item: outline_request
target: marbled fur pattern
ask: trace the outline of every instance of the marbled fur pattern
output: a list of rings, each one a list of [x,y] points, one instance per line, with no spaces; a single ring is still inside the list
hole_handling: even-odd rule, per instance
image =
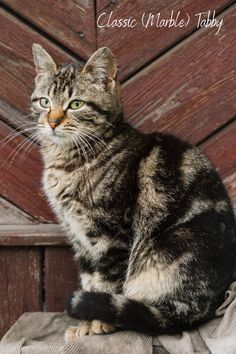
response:
[[[122,121],[119,84],[116,78],[116,61],[108,48],[102,48],[93,55],[84,68],[76,65],[64,65],[58,68],[53,60],[41,47],[36,45],[33,50],[37,73],[35,90],[32,95],[32,109],[38,119],[38,126],[44,163],[43,185],[48,199],[58,218],[67,233],[75,253],[75,258],[79,265],[81,277],[81,289],[74,293],[68,302],[67,311],[72,316],[85,321],[80,329],[71,329],[66,335],[68,340],[83,334],[103,333],[118,328],[135,330],[150,334],[169,333],[188,327],[211,318],[223,298],[225,291],[232,280],[236,257],[235,223],[230,201],[218,175],[209,161],[196,147],[173,136],[159,133],[143,134]],[[52,109],[61,109],[63,117],[53,134],[48,123]],[[74,112],[66,107],[75,97],[85,102],[82,108]],[[50,109],[41,109],[38,98],[47,96],[53,104]]]

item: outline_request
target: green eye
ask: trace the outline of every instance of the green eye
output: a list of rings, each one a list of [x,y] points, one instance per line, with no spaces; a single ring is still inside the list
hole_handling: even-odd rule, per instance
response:
[[[84,103],[83,101],[79,100],[72,100],[74,101],[70,102],[69,107],[71,109],[76,110],[82,107]]]
[[[51,107],[51,103],[49,99],[47,98],[40,98],[40,105],[44,108],[50,108]]]

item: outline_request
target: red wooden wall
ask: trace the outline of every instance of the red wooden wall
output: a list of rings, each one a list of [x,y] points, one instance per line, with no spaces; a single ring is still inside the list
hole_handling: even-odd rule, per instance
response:
[[[12,139],[6,139],[15,129],[19,130],[32,121],[29,115],[29,97],[33,86],[34,76],[31,48],[33,41],[42,44],[55,58],[58,62],[67,61],[86,60],[99,46],[109,46],[117,57],[120,69],[119,76],[122,83],[122,96],[125,119],[144,131],[158,130],[174,133],[200,146],[216,165],[236,206],[236,98],[236,6],[233,1],[225,0],[140,1],[88,0],[45,1],[25,0],[24,4],[19,0],[2,0],[0,6],[0,201],[0,335],[4,333],[22,312],[43,310],[52,311],[62,311],[67,296],[77,283],[77,277],[70,250],[66,244],[66,240],[46,202],[41,189],[41,178],[42,164],[36,144],[27,145],[26,134],[11,135]],[[113,18],[135,17],[139,19],[143,13],[161,13],[163,18],[168,18],[173,10],[189,14],[193,20],[187,27],[178,28],[144,28],[139,24],[134,28],[97,28],[96,19],[104,12],[108,14],[113,10]],[[216,28],[196,28],[196,20],[194,14],[215,9],[217,19],[223,19],[223,26],[216,36]],[[28,149],[24,157],[24,146]]]

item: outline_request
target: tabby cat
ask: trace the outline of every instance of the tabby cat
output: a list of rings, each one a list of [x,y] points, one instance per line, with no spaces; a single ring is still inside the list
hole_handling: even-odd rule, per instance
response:
[[[57,66],[51,56],[38,44],[33,44],[33,53],[36,70],[35,89],[31,98],[32,110],[36,119],[44,164],[43,185],[49,201],[70,240],[80,272],[80,285],[68,301],[67,310],[69,315],[78,319],[78,326],[69,328],[65,334],[67,342],[82,335],[107,333],[122,329],[138,331],[151,335],[174,332],[191,327],[213,317],[216,309],[223,300],[225,291],[233,279],[236,260],[235,222],[231,204],[221,180],[210,162],[196,147],[171,135],[159,133],[143,134],[123,121],[116,61],[110,49],[104,47],[96,51],[84,66],[80,64],[65,64]]]

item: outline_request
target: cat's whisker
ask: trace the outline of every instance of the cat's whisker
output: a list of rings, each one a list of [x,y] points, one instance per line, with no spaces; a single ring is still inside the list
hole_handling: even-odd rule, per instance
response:
[[[99,140],[103,141],[105,145],[106,145],[102,138],[101,139],[101,135],[99,138],[99,134],[98,136],[96,130],[93,129],[88,127],[83,127],[83,133],[84,131],[84,130],[90,133],[90,135],[94,137]]]
[[[39,139],[39,134],[40,133],[36,132],[32,134],[27,141],[29,145],[27,147],[27,143],[26,146],[23,151],[19,159],[19,162],[23,162],[24,161],[26,157],[32,149],[32,148],[36,146],[37,142],[37,139]]]
[[[13,140],[19,136],[23,134],[22,133],[30,131],[37,129],[38,128],[30,127],[32,128],[23,129],[22,131],[18,132],[15,131],[10,133],[10,134],[3,139],[1,140],[0,145],[0,151],[8,144]]]
[[[96,130],[92,130],[94,129],[88,127],[84,127],[83,130],[85,129],[86,130],[90,132],[88,133],[96,139],[100,141],[100,143],[102,143],[105,149],[106,148],[108,150],[107,144],[105,143],[103,139],[96,134]],[[90,133],[91,132],[93,133]]]
[[[79,157],[79,160],[81,160],[81,155],[78,143],[76,141],[72,135],[70,135],[70,137],[73,143],[76,145]]]
[[[94,146],[95,146],[99,148],[99,151],[102,151],[103,149],[103,147],[101,146],[99,141],[97,140],[92,136],[88,134],[84,133],[83,133],[85,137],[86,137],[93,142]]]
[[[82,151],[86,162],[88,162],[88,158],[85,150],[83,146],[83,141],[81,139],[81,137],[74,133],[74,136],[79,145],[79,147],[80,147]],[[82,142],[82,144],[80,143]]]
[[[21,147],[25,142],[25,140],[24,140],[20,142],[12,151],[8,156],[6,159],[7,160],[4,160],[1,166],[2,166],[9,161],[9,160],[13,154],[18,154],[20,152],[21,148]],[[10,163],[9,164],[10,166]]]
[[[80,131],[80,135],[81,133],[82,135],[86,141],[89,145],[91,149],[90,151],[92,152],[94,157],[96,156],[94,154],[95,152],[88,140],[86,140],[86,138],[90,138],[93,142],[94,140],[94,143],[96,143],[94,139],[87,134],[82,131]]]
[[[27,118],[34,115],[33,111],[32,113],[31,111],[30,113],[24,116],[24,118]]]
[[[28,137],[24,140],[17,146],[16,147],[10,154],[6,160],[5,162],[9,161],[10,157],[11,159],[9,163],[9,165],[11,165],[16,157],[22,150],[22,148],[26,147],[24,146],[27,145],[31,139],[30,137]],[[33,136],[31,137],[36,136],[37,132],[36,132],[31,135]],[[11,157],[12,155],[12,159]]]
[[[28,140],[29,145],[27,146],[26,147],[22,154],[21,155],[19,159],[19,163],[23,163],[23,162],[31,151],[32,151],[33,147],[35,147],[37,143],[37,138],[39,138],[38,133],[37,133],[34,135],[30,136],[30,141]]]
[[[86,157],[85,160],[86,158],[86,162],[89,162],[89,160],[87,152],[88,151],[90,151],[90,149],[88,145],[87,146],[86,141],[79,133],[78,136],[82,144],[81,145],[82,148],[85,153]],[[84,146],[85,144],[85,148],[84,150]],[[87,151],[86,150],[87,147]]]
[[[102,151],[104,148],[104,146],[102,146],[100,141],[94,139],[97,139],[90,134],[86,134],[84,131],[83,134],[83,135],[93,141],[94,145],[98,147],[101,152],[102,152]]]
[[[116,128],[115,127],[112,123],[108,121],[104,121],[103,123],[104,125],[108,125],[112,127],[112,128]]]
[[[17,127],[12,131],[3,139],[0,142],[0,144],[4,141],[9,137],[19,132],[20,133],[21,133],[21,129],[19,129],[23,127],[27,126],[26,127],[30,126],[32,127],[36,125],[32,123],[25,123],[27,124],[23,124]]]
[[[78,131],[77,132],[77,133],[80,138],[82,142],[87,148],[88,150],[93,156],[95,159],[95,153],[91,145],[88,140],[87,140],[85,136],[81,130],[80,130]]]

